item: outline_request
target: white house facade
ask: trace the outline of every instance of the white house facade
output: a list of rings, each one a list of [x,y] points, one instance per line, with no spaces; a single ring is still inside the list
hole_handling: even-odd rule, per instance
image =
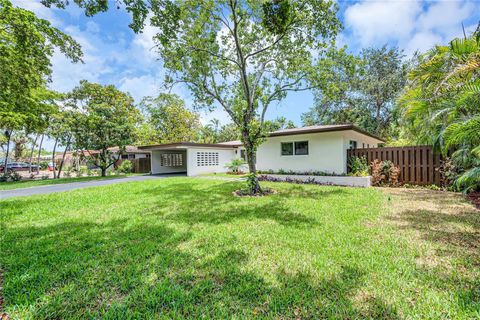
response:
[[[352,148],[369,148],[376,147],[385,141],[350,125],[324,125],[281,130],[270,133],[266,139],[259,147],[256,154],[256,165],[259,170],[270,170],[277,171],[281,170],[301,172],[312,171],[320,171],[333,174],[342,174],[347,172],[347,149]],[[139,150],[151,151],[151,174],[184,173],[190,176],[212,173],[222,173],[227,171],[226,164],[237,158],[244,157],[244,148],[238,140],[215,144],[204,144],[184,142],[169,144],[146,146],[139,147]]]

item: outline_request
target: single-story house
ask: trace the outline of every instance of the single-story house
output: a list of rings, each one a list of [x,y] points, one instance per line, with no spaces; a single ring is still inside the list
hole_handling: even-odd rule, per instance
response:
[[[352,148],[363,148],[376,147],[386,141],[376,136],[370,134],[350,124],[344,125],[322,125],[280,130],[270,133],[259,147],[256,154],[256,164],[258,170],[291,170],[300,172],[311,171],[322,171],[327,173],[342,174],[347,172],[347,149]],[[138,147],[139,150],[151,152],[151,174],[178,173],[185,173],[189,176],[211,173],[221,173],[227,171],[225,165],[236,158],[245,158],[245,151],[241,141],[231,141],[222,143],[208,144],[187,142],[142,146]]]

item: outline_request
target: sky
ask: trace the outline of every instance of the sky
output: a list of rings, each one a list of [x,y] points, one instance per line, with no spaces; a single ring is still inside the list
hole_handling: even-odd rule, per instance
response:
[[[111,8],[108,12],[98,14],[93,17],[86,17],[81,9],[72,4],[65,10],[44,7],[38,0],[13,0],[14,4],[35,12],[38,17],[48,20],[56,27],[68,34],[81,44],[84,54],[84,64],[73,64],[61,54],[55,53],[52,60],[53,73],[50,88],[62,92],[66,92],[72,89],[83,79],[104,84],[113,84],[121,90],[129,92],[138,103],[145,96],[154,96],[161,92],[161,87],[164,71],[154,49],[153,37],[156,31],[153,27],[147,25],[141,34],[135,34],[128,26],[131,20],[127,12],[115,8],[115,0],[110,0]],[[338,1],[339,9],[338,15],[345,29],[337,36],[337,44],[341,46],[346,45],[351,53],[357,53],[364,47],[396,46],[403,50],[408,57],[417,51],[423,52],[436,44],[446,44],[449,40],[463,35],[462,22],[467,32],[473,32],[480,20],[480,1],[453,0],[445,1],[384,0],[382,1],[360,0],[361,1]],[[301,113],[308,111],[314,102],[313,94],[309,92],[290,93],[285,100],[271,106],[267,112],[267,118],[272,119],[282,115],[301,127]],[[224,124],[230,122],[227,114],[220,109],[210,112],[200,112],[201,120],[204,124],[214,118],[218,119]],[[181,96],[189,107],[193,108],[193,100],[186,88],[176,86],[173,91]],[[48,141],[47,150],[51,146]]]

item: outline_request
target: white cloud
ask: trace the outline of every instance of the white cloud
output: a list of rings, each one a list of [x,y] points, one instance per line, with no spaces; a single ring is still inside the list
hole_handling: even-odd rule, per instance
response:
[[[138,103],[142,98],[148,96],[154,96],[158,95],[159,91],[159,87],[158,82],[155,78],[149,75],[145,75],[137,77],[125,77],[120,80],[120,84],[119,89],[123,91],[129,92]]]
[[[347,8],[345,12],[345,23],[348,28],[352,28],[354,36],[358,38],[361,44],[365,46],[387,41],[391,38],[398,38],[402,39],[410,35],[414,27],[415,17],[421,10],[420,2],[412,1],[384,1],[380,2],[372,1],[364,1],[353,5]]]
[[[409,55],[413,54],[415,51],[424,52],[431,48],[435,45],[442,44],[442,37],[432,32],[420,32],[416,34],[410,39],[406,48],[405,49],[406,54]]]
[[[386,43],[394,44],[405,50],[408,55],[418,50],[422,52],[437,44],[444,44],[454,38],[462,35],[462,22],[478,19],[474,14],[480,10],[479,2],[467,1],[440,1],[436,2],[420,1],[372,1],[364,0],[348,7],[345,11],[346,36],[350,45],[355,44],[362,46],[380,46]]]

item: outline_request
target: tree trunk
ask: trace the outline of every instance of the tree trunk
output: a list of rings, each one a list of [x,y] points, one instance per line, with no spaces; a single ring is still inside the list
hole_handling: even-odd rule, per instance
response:
[[[262,190],[259,183],[257,175],[256,166],[255,151],[254,144],[250,141],[248,133],[244,132],[243,134],[244,140],[244,144],[246,151],[247,157],[247,161],[250,173],[247,182],[250,194],[255,195],[262,193]]]
[[[12,129],[9,133],[7,129],[5,132],[7,135],[7,147],[5,157],[4,165],[3,170],[3,174],[6,174],[7,172],[8,159],[10,148],[9,149],[10,145],[11,137],[13,133],[13,131]]]
[[[41,152],[44,136],[44,134],[42,134],[39,146],[39,149],[37,159],[37,175],[39,174],[40,166],[40,162]]]
[[[55,141],[52,153],[52,157],[53,171],[53,176],[55,180],[57,178],[56,171],[55,155],[57,143],[58,143],[58,139],[55,139]]]
[[[102,177],[106,177],[106,174],[107,168],[103,166],[101,168],[101,175]]]
[[[29,161],[29,173],[32,173],[32,166],[33,156],[36,145],[39,136],[38,133],[33,144],[32,145]]]
[[[62,159],[59,166],[58,174],[58,178],[59,178],[62,170],[66,154],[66,153],[68,150],[70,143],[70,136],[66,144],[64,151],[62,155]]]

